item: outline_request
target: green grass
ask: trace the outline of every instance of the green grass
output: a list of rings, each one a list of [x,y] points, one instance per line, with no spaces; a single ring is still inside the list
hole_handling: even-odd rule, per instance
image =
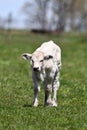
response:
[[[76,34],[72,33],[68,34],[62,34],[61,36],[53,35],[44,35],[26,34],[18,33],[20,34],[15,34],[10,38],[8,38],[5,33],[5,35],[0,35],[0,130],[87,130],[87,34]],[[21,54],[25,52],[33,52],[43,41],[54,40],[61,47],[62,51],[62,64],[61,75],[60,79],[61,83],[60,88],[58,92],[58,100],[59,104],[57,108],[45,107],[43,105],[44,99],[44,95],[43,88],[42,86],[41,91],[39,94],[40,106],[37,108],[30,107],[33,99],[33,83],[32,83],[30,67],[29,63],[21,58]]]

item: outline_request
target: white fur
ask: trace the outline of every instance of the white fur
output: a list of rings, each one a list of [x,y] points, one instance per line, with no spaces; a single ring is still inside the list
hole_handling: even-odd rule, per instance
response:
[[[57,91],[59,87],[59,82],[61,63],[61,51],[60,47],[56,45],[53,41],[49,41],[44,43],[31,54],[27,53],[24,53],[23,56],[24,59],[29,59],[31,61],[32,73],[32,77],[34,85],[34,97],[33,106],[37,107],[38,105],[38,91],[40,91],[40,87],[39,83],[40,79],[42,81],[44,85],[45,97],[45,102],[44,100],[45,105],[53,106],[57,106]],[[37,70],[35,72],[35,69],[39,69]]]

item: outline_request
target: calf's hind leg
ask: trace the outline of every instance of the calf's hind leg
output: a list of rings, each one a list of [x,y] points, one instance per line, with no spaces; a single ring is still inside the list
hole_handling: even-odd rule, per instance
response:
[[[47,106],[52,106],[52,102],[51,98],[52,92],[52,85],[51,84],[47,84],[45,83],[44,85],[45,97],[44,105]]]
[[[58,72],[55,77],[53,84],[53,106],[57,107],[57,94],[59,87],[60,84],[59,79],[59,74],[60,76],[59,72]]]

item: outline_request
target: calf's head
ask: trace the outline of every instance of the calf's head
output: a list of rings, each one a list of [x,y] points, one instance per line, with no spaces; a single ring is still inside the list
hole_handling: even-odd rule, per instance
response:
[[[33,70],[36,71],[40,71],[42,68],[44,64],[44,60],[46,62],[47,60],[48,62],[48,60],[53,58],[54,57],[50,55],[44,56],[44,53],[39,51],[35,51],[37,52],[31,53],[33,54],[25,53],[22,55],[23,59],[28,60],[30,60],[31,65]]]

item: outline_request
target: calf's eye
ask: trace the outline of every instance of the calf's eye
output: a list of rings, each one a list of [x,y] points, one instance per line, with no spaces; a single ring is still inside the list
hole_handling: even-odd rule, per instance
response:
[[[31,60],[31,63],[34,64],[34,62],[35,61]]]
[[[43,62],[43,60],[40,60],[40,62]]]

